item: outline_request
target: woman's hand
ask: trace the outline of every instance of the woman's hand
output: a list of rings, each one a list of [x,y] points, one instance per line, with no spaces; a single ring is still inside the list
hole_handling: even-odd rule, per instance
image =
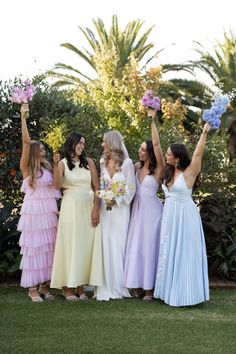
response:
[[[153,109],[149,109],[148,112],[148,117],[151,117],[153,120],[156,114],[156,111]]]
[[[92,224],[93,227],[95,227],[99,224],[100,220],[99,209],[97,208],[93,208],[91,216]]]
[[[106,209],[108,210],[112,210],[112,208],[116,203],[115,199],[110,199],[112,200],[106,200]]]
[[[203,133],[207,134],[211,129],[211,125],[209,123],[205,123],[204,127],[203,128]]]
[[[26,104],[22,104],[21,107],[21,117],[22,119],[26,119],[29,111],[29,105],[25,103]]]
[[[54,165],[58,165],[58,164],[60,160],[60,154],[59,153],[55,153],[53,156]]]

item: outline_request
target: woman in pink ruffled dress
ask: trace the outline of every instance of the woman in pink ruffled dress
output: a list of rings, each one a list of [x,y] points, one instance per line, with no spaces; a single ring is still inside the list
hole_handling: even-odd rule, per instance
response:
[[[31,141],[26,124],[26,119],[29,109],[27,104],[21,105],[22,138],[23,146],[20,163],[20,167],[23,177],[22,191],[26,194],[25,195],[20,214],[21,216],[18,225],[18,230],[21,231],[20,243],[22,258],[20,266],[22,270],[21,282],[21,286],[29,289],[29,296],[33,302],[41,302],[45,299],[49,300],[53,300],[53,296],[49,291],[48,281],[51,277],[57,222],[57,207],[56,198],[59,197],[59,192],[54,188],[53,183],[52,167],[45,158],[45,150],[43,145],[37,141]]]

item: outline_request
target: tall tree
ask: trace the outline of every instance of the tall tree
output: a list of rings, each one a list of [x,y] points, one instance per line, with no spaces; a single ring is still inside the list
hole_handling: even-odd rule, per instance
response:
[[[140,32],[144,23],[140,20],[129,21],[124,30],[120,28],[117,15],[112,15],[112,23],[108,32],[106,29],[103,21],[99,17],[97,20],[93,19],[93,24],[95,28],[96,32],[94,32],[89,28],[84,29],[80,27],[79,28],[87,41],[88,49],[81,49],[76,47],[70,43],[64,43],[60,45],[78,55],[78,59],[81,59],[87,63],[95,72],[97,80],[99,79],[99,75],[96,64],[96,56],[105,51],[115,50],[118,58],[114,72],[114,78],[118,78],[122,77],[122,72],[126,64],[128,63],[130,56],[134,57],[139,63],[144,57],[154,46],[152,43],[148,43],[148,37],[153,28],[153,26],[149,28],[143,33]],[[54,70],[49,72],[49,75],[59,79],[55,84],[59,86],[66,85],[80,86],[87,82],[93,80],[91,77],[77,69],[69,65],[62,63],[57,63],[54,68]],[[147,60],[150,61],[155,55],[155,54]]]

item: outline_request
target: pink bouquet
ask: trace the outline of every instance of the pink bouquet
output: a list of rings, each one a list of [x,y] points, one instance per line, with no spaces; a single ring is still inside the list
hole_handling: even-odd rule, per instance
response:
[[[12,89],[11,94],[9,98],[11,102],[20,104],[27,103],[31,101],[36,91],[35,92],[35,87],[32,85],[31,84],[29,80],[27,80],[23,82],[23,87],[14,86]]]
[[[160,110],[160,98],[156,96],[154,98],[153,91],[151,90],[147,90],[141,100],[141,104],[146,108],[148,109],[152,109],[156,111]]]

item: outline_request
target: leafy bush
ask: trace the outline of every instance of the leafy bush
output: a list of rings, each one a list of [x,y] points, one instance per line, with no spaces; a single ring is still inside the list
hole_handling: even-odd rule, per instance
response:
[[[19,217],[16,213],[15,206],[11,204],[7,204],[2,208],[0,210],[0,280],[5,281],[9,275],[17,275],[19,272],[19,264],[21,258],[19,252],[19,247],[18,243],[19,239],[19,234],[20,234],[17,230],[17,226]]]
[[[225,192],[219,192],[213,196],[207,197],[201,201],[200,207],[200,211],[204,229],[208,256],[209,270],[209,275],[222,275],[228,277],[232,277],[236,279],[236,198],[235,194],[226,197]]]
[[[128,116],[127,111],[117,108],[115,96],[111,101],[103,99],[102,103],[109,105],[106,112],[97,104],[93,106],[92,101],[74,102],[74,92],[62,91],[48,86],[43,77],[36,77],[33,82],[37,89],[37,93],[30,105],[30,116],[28,124],[31,137],[39,140],[44,137],[53,124],[64,124],[66,133],[79,130],[85,137],[86,141],[85,153],[93,158],[98,166],[102,150],[101,145],[103,133],[111,127],[120,130],[124,137],[130,156],[134,160],[138,159],[137,151],[140,143],[150,137],[150,121],[140,111],[139,127],[131,125],[132,119]],[[228,163],[227,144],[226,139],[214,133],[210,133],[203,159],[201,178],[202,182],[199,188],[195,193],[195,197],[200,207],[206,239],[210,274],[223,274],[228,277],[234,275],[236,246],[235,247],[236,212],[235,208],[236,166]],[[0,271],[1,277],[14,273],[19,260],[18,234],[16,228],[19,210],[23,198],[20,188],[22,177],[19,170],[19,164],[21,145],[19,106],[13,105],[8,101],[8,97],[11,83],[0,83],[0,118],[2,123],[0,130],[0,190],[2,207],[1,214],[1,246]],[[187,124],[190,129],[186,131],[185,126],[187,122],[184,115],[180,104],[178,100],[173,104],[167,103],[164,112],[158,112],[160,138],[164,154],[170,144],[177,141],[186,143],[192,153],[201,134],[201,127],[195,123]],[[126,107],[134,112],[137,105],[137,98],[133,107]],[[53,153],[47,149],[49,160]]]

